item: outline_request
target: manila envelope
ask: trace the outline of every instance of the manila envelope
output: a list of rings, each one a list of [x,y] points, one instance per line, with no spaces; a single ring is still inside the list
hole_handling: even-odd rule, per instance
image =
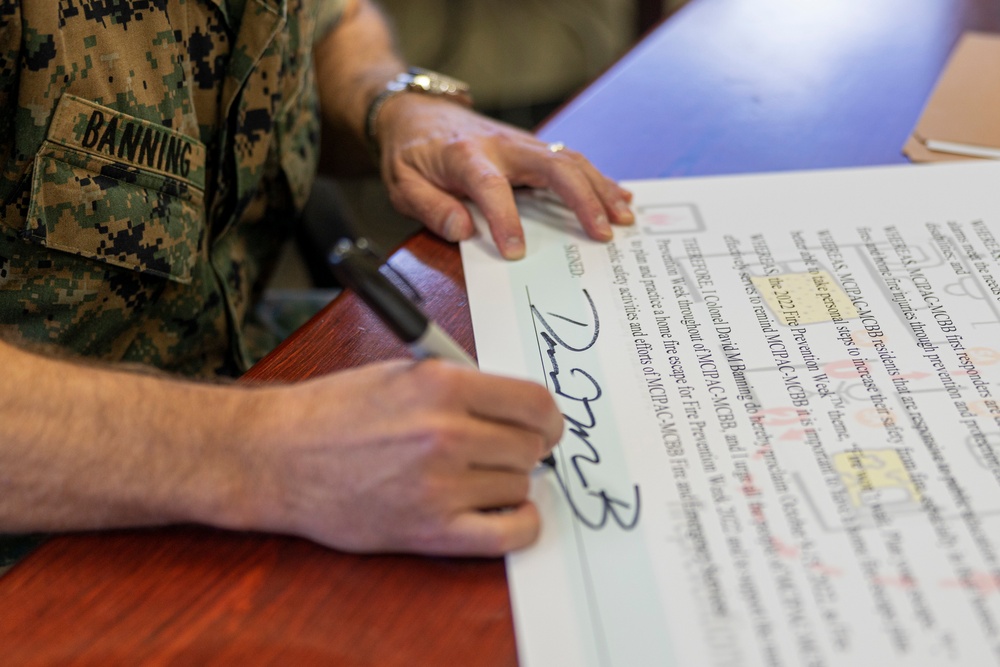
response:
[[[941,141],[1000,150],[1000,34],[975,33],[971,32],[963,35],[952,54],[915,128],[903,148],[904,154],[915,162],[930,162],[976,158],[931,150],[926,145],[926,141]]]

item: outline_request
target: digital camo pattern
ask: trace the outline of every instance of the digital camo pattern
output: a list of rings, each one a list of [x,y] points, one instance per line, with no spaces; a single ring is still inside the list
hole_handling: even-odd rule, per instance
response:
[[[311,47],[340,14],[342,0],[248,0],[237,30],[230,24],[225,0],[140,0],[129,3],[101,0],[0,0],[0,336],[12,341],[55,345],[79,354],[115,361],[138,362],[193,376],[240,372],[252,361],[241,332],[260,278],[287,232],[285,226],[306,201],[315,170],[319,132]]]

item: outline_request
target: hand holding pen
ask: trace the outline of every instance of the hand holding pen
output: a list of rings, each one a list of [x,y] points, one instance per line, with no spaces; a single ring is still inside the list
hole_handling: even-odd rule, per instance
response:
[[[360,238],[357,242],[344,238],[336,244],[329,257],[330,264],[338,280],[347,288],[353,290],[411,351],[417,359],[436,358],[448,360],[473,368],[478,368],[476,362],[438,325],[425,314],[388,279],[379,270],[379,266],[366,240]],[[550,468],[555,466],[555,458],[550,454],[541,461]]]

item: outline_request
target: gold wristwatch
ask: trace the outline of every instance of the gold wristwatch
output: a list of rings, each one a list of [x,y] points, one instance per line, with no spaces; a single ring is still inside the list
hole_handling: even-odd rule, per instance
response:
[[[443,97],[471,108],[472,102],[469,85],[463,81],[429,70],[418,68],[410,68],[406,72],[398,74],[396,78],[387,83],[385,89],[377,95],[369,105],[365,120],[365,134],[371,148],[378,153],[378,144],[376,134],[376,123],[379,112],[385,103],[395,95],[406,92],[413,92]]]

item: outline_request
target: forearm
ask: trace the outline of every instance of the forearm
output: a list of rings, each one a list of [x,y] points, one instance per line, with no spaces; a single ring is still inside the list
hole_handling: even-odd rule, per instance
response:
[[[347,550],[497,555],[531,542],[538,533],[538,514],[527,498],[530,471],[559,438],[563,422],[549,393],[541,385],[485,375],[470,369],[441,362],[374,364],[297,384],[256,387],[198,384],[37,357],[0,342],[0,367],[7,373],[0,388],[0,532],[65,531],[196,522],[226,528],[262,530],[299,535]]]
[[[406,67],[395,48],[392,34],[385,19],[376,7],[367,0],[354,0],[349,2],[338,25],[316,45],[314,53],[323,125],[325,158],[333,152],[337,163],[333,167],[338,169],[356,163],[359,158],[372,166],[366,143],[365,130],[365,118],[370,103],[383,90],[385,85]]]
[[[0,404],[0,532],[16,532],[88,529],[198,521],[240,527],[253,521],[248,503],[257,474],[256,448],[248,430],[255,429],[254,422],[263,413],[256,392],[245,388],[191,383],[44,358],[0,343],[0,357],[6,376]]]

